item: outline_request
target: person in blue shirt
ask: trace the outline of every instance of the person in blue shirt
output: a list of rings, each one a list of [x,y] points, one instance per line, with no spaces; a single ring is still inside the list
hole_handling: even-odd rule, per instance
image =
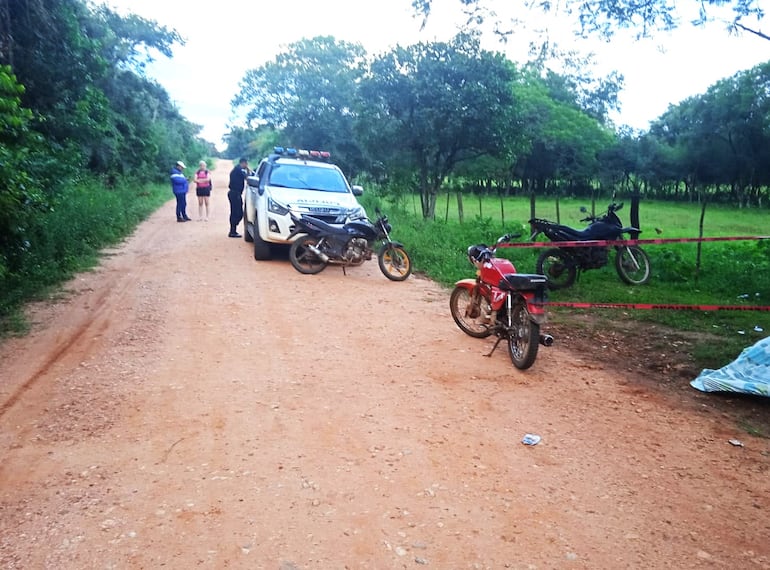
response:
[[[170,178],[172,189],[176,199],[176,212],[177,222],[186,222],[192,220],[187,216],[186,209],[186,197],[188,190],[189,183],[183,172],[186,167],[182,161],[177,161],[171,171]]]

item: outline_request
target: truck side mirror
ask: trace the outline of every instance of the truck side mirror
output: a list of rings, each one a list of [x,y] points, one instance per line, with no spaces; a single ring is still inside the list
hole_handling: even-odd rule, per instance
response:
[[[359,196],[363,195],[363,187],[359,185],[353,185],[352,188],[352,192],[354,196]]]

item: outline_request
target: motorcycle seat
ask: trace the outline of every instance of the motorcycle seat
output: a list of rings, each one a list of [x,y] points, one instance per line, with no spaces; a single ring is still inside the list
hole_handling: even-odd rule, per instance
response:
[[[595,232],[593,232],[591,226],[580,230],[565,226],[558,226],[558,231],[566,236],[569,240],[580,241],[594,239],[593,236]]]
[[[504,275],[499,284],[499,288],[504,291],[531,291],[546,286],[547,282],[546,276],[538,274],[529,274],[514,273]]]
[[[555,225],[544,233],[553,241],[578,241],[601,240],[609,240],[618,239],[621,234],[621,228],[604,222],[596,222],[581,230],[562,225]]]

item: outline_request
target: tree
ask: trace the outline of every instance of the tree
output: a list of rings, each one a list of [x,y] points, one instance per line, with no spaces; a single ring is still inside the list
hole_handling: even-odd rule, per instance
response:
[[[105,6],[100,6],[93,9],[88,32],[90,36],[98,40],[101,56],[121,69],[129,69],[142,77],[147,64],[153,61],[155,52],[169,58],[173,57],[172,49],[175,44],[184,45],[185,41],[176,30],[170,29],[155,22],[133,14],[120,16]]]
[[[0,213],[0,320],[28,294],[55,281],[57,273],[70,271],[81,256],[125,231],[130,219],[147,205],[140,188],[150,179],[166,179],[169,165],[180,158],[196,160],[209,154],[207,144],[197,137],[201,127],[184,119],[163,88],[143,75],[143,66],[155,52],[170,56],[172,44],[180,40],[176,33],[136,17],[121,18],[105,8],[96,8],[85,0],[0,0]]]
[[[0,283],[11,268],[15,258],[24,253],[24,226],[32,213],[30,209],[39,205],[41,201],[40,184],[28,171],[30,158],[41,146],[39,137],[29,128],[34,114],[28,109],[21,106],[21,99],[24,89],[18,82],[8,66],[0,66],[0,181],[0,261]]]
[[[62,179],[66,170],[72,173],[89,171],[112,179],[126,169],[138,180],[161,169],[164,173],[172,159],[187,153],[199,155],[204,145],[195,138],[201,128],[186,121],[171,102],[165,90],[143,76],[143,66],[155,52],[170,56],[172,44],[182,41],[177,33],[135,16],[121,17],[105,7],[92,8],[82,0],[0,0],[0,63],[8,63],[24,88],[21,104],[35,112],[30,127],[42,134],[59,163],[58,174]],[[181,130],[185,137],[170,144],[176,132]],[[167,148],[173,155],[162,154]]]
[[[406,47],[398,47],[374,60],[360,90],[361,97],[359,135],[370,155],[379,157],[393,175],[409,181],[420,192],[423,217],[434,218],[437,195],[444,181],[460,162],[485,155],[503,156],[512,143],[515,123],[512,84],[516,70],[502,55],[481,49],[477,38],[461,33],[449,42],[422,43]]]
[[[554,85],[565,86],[564,82],[550,73],[544,80],[531,72],[523,76],[514,86],[515,96],[528,147],[517,156],[515,170],[525,190],[534,193],[546,193],[549,182],[553,188],[565,184],[575,193],[590,186],[591,181],[600,175],[599,155],[614,143],[613,134],[594,117],[579,108],[576,103],[574,90],[564,89],[554,94]]]
[[[260,159],[270,153],[275,146],[281,146],[281,142],[283,135],[277,130],[267,126],[260,126],[255,129],[251,129],[239,127],[233,127],[225,137],[227,148],[224,154],[227,157],[235,160],[241,157]]]
[[[336,40],[331,36],[301,40],[289,45],[286,51],[278,55],[275,60],[255,69],[247,71],[240,83],[239,92],[232,100],[233,112],[244,114],[248,126],[262,125],[282,131],[285,137],[284,145],[331,151],[336,161],[351,173],[361,167],[361,156],[354,139],[354,106],[356,89],[364,74],[366,53],[362,46]]]
[[[703,94],[691,97],[672,107],[652,124],[648,137],[671,149],[671,155],[676,157],[676,176],[691,185],[729,188],[731,199],[744,206],[752,196],[758,200],[760,188],[770,181],[769,153],[770,139],[770,63],[765,63],[715,83]]]
[[[608,39],[619,29],[635,30],[637,38],[648,36],[658,31],[670,30],[679,26],[681,21],[689,21],[698,26],[715,19],[721,20],[731,32],[748,32],[764,39],[770,38],[758,28],[764,15],[760,0],[694,0],[675,2],[668,0],[570,0],[564,2],[544,2],[540,0],[527,0],[523,3],[525,8],[534,11],[561,11],[565,16],[575,18],[578,27],[577,32],[582,35],[596,35]],[[457,0],[469,14],[469,22],[480,23],[496,18],[491,7],[492,0]],[[426,20],[430,15],[434,0],[413,0],[412,5],[417,15]],[[723,7],[730,8],[728,16],[720,16]],[[495,29],[504,28],[501,22],[495,22]]]
[[[586,73],[557,73],[549,69],[541,69],[540,73],[544,76],[541,80],[547,88],[549,96],[555,101],[571,106],[587,114],[602,123],[607,123],[609,112],[619,108],[618,96],[623,84],[623,76],[615,72],[604,78],[596,79]]]

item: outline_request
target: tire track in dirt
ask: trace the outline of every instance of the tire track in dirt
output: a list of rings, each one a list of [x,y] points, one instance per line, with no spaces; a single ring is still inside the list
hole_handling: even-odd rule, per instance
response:
[[[8,394],[0,404],[0,419],[40,380],[55,378],[56,370],[70,368],[100,349],[102,345],[94,339],[101,339],[106,331],[115,332],[126,325],[132,313],[119,314],[118,308],[142,278],[141,266],[122,259],[120,250],[106,259],[101,268],[77,278],[65,290],[73,288],[82,290],[65,293],[69,298],[65,303],[64,322],[49,330],[36,330],[28,337],[26,342],[34,341],[34,350],[27,350],[24,359],[25,368],[17,372],[14,379],[0,374],[0,386],[4,394]],[[148,226],[149,231],[144,232],[141,237],[146,252],[156,246],[156,240],[161,239],[163,232],[162,227]],[[15,345],[21,344],[12,340],[2,351],[0,362],[18,356],[15,352]],[[51,302],[41,302],[32,306],[31,311],[38,314],[48,311]],[[81,293],[85,289],[88,293],[85,297]],[[116,318],[122,322],[118,326],[115,322]],[[141,257],[143,252],[136,254]]]
[[[100,323],[96,320],[87,320],[82,323],[72,332],[68,332],[65,338],[61,341],[47,354],[47,358],[30,377],[20,383],[10,395],[0,406],[0,418],[11,408],[34,383],[53,369],[56,364],[67,365],[62,361],[62,355],[67,351],[75,347],[85,333],[97,327],[97,333],[93,336],[98,336],[109,328],[109,320],[104,320]],[[110,291],[104,290],[96,300],[94,311],[98,318],[100,309],[104,307],[105,301]],[[78,354],[84,353],[82,350],[78,350]]]

